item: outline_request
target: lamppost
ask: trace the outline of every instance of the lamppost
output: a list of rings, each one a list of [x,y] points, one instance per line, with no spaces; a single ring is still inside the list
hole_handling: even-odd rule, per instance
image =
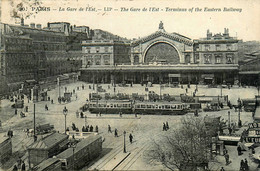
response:
[[[66,133],[66,117],[68,112],[68,108],[67,110],[66,105],[63,110],[63,113],[65,117],[65,135]]]
[[[73,152],[73,161],[72,165],[73,163],[72,170],[74,171],[75,167],[74,166],[75,160],[74,156],[75,150],[77,144],[75,139],[72,139],[69,145],[69,148],[72,148]]]
[[[124,136],[124,150],[123,148],[124,151],[122,152],[126,153],[126,148],[125,139],[126,131],[123,132]]]
[[[85,129],[87,125],[87,116],[85,115],[84,119],[85,117]]]

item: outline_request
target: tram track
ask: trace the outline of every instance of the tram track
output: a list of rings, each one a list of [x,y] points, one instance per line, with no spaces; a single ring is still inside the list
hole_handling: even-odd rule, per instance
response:
[[[142,151],[151,147],[151,144],[147,146],[148,143],[144,143],[140,148],[136,147],[129,157],[125,160],[113,170],[126,170],[130,169],[133,164],[143,155]]]
[[[116,155],[120,153],[121,150],[122,152],[122,145],[124,145],[120,142],[119,142],[114,146],[116,146],[111,152],[105,155],[104,154],[105,159],[103,161],[102,158],[89,168],[87,169],[92,170],[96,169],[100,170],[104,170],[102,168],[108,164],[111,159],[115,158]],[[130,143],[126,143],[127,147]],[[96,164],[97,163],[99,164]]]

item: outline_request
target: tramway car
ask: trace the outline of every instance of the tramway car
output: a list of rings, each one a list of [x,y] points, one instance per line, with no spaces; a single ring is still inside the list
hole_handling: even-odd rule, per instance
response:
[[[125,114],[129,114],[132,113],[132,102],[130,101],[93,101],[89,102],[88,108],[91,113],[95,113],[110,114],[119,114],[117,113],[121,112]]]
[[[185,105],[181,103],[168,103],[150,102],[141,102],[133,105],[133,112],[139,114],[149,114],[166,115],[178,115],[185,114],[187,113],[187,109],[186,105]]]
[[[101,136],[94,135],[84,139],[83,139],[78,143],[76,144],[74,148],[69,148],[56,156],[52,158],[47,159],[42,162],[34,168],[33,169],[33,170],[38,171],[51,171],[56,170],[54,171],[71,170],[78,170],[85,166],[89,163],[94,159],[99,156],[102,150],[102,140]]]

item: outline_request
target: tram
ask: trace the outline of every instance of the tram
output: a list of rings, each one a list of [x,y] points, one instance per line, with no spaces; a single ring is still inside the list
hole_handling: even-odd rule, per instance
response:
[[[128,100],[124,101],[125,100],[121,101],[93,101],[89,102],[88,106],[88,110],[92,113],[113,114],[123,113],[126,114],[148,114],[167,115],[173,115],[186,114],[188,111],[188,106],[183,103],[160,102],[140,102],[136,103]]]
[[[132,102],[130,101],[92,101],[88,103],[88,108],[91,113],[114,114],[119,114],[117,113],[121,112],[125,114],[131,114],[132,112]]]
[[[185,105],[181,103],[175,103],[177,104],[172,103],[168,103],[150,102],[141,102],[133,105],[133,109],[134,113],[139,114],[149,114],[166,115],[175,115],[186,114],[187,112],[187,110],[186,105]]]

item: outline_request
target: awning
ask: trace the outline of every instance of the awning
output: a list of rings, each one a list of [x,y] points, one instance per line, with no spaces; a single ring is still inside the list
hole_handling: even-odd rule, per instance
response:
[[[206,77],[203,79],[211,79],[212,81],[213,77]]]
[[[213,101],[213,98],[205,97],[199,97],[199,101],[204,101],[209,102]]]
[[[26,80],[25,82],[29,83],[33,83],[37,81],[33,79],[31,80]]]
[[[203,74],[202,73],[201,78],[206,78],[204,79],[209,78],[213,79],[214,78],[214,74]]]
[[[174,77],[177,78],[175,77],[180,78],[181,76],[181,74],[168,74],[168,77]]]
[[[239,74],[243,75],[244,73],[244,75],[249,74],[260,74],[260,71],[240,71]]]

